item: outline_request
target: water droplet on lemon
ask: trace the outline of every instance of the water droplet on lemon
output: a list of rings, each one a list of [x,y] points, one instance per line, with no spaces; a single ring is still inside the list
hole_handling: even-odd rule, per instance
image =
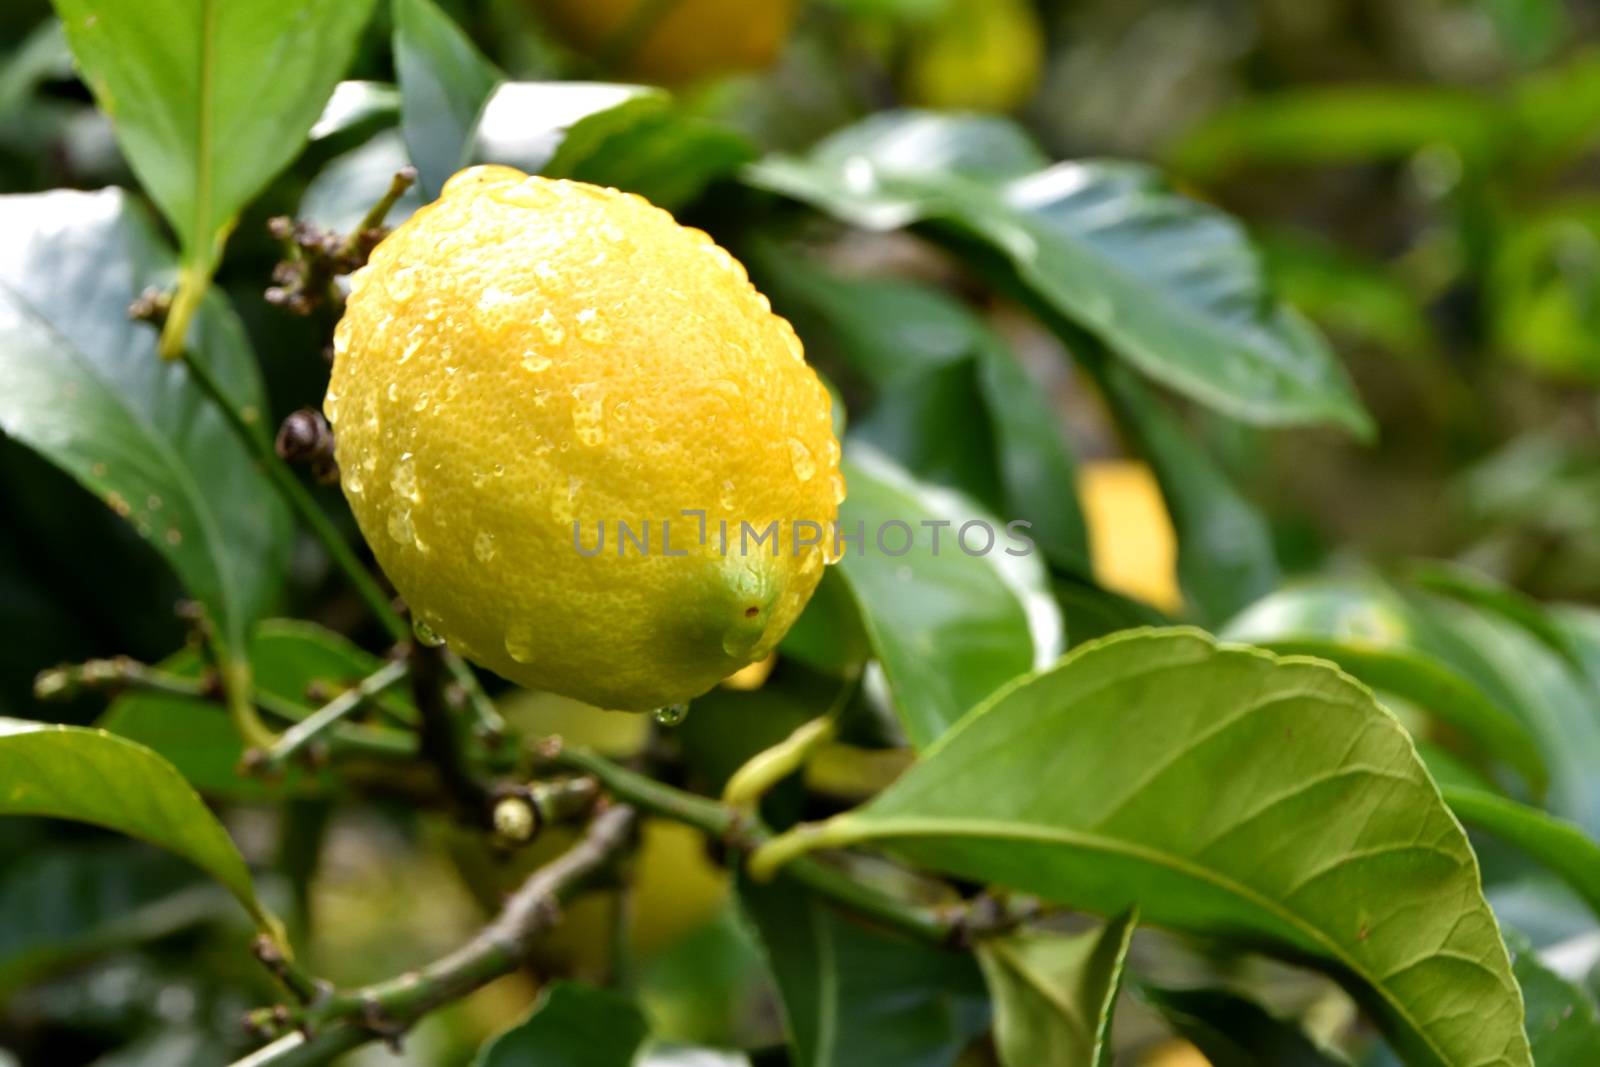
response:
[[[797,479],[803,482],[809,481],[816,473],[816,465],[810,449],[799,439],[790,436],[787,442],[794,472]]]
[[[420,644],[432,648],[440,647],[445,643],[445,639],[424,619],[418,617],[413,619],[413,632],[416,639]]]

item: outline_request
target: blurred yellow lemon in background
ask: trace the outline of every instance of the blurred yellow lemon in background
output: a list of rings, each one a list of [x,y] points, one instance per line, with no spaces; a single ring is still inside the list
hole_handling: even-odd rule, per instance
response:
[[[947,0],[940,13],[910,34],[902,87],[909,101],[920,106],[945,109],[970,109],[1003,112],[1017,108],[1031,96],[1039,81],[1044,59],[1044,40],[1038,17],[1028,0]]]
[[[1079,467],[1079,491],[1091,542],[1092,567],[1097,581],[1106,588],[1172,613],[1183,607],[1176,571],[1177,545],[1174,530],[1156,479],[1146,464],[1131,459],[1088,462]]]
[[[576,49],[620,73],[664,84],[680,84],[711,76],[766,67],[776,59],[792,27],[799,0],[540,0],[538,7],[554,30]]]

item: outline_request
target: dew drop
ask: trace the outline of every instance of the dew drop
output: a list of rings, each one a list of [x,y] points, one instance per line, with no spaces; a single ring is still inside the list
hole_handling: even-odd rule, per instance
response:
[[[409,361],[419,350],[423,342],[420,327],[414,327],[410,334],[406,343],[403,348],[397,363],[402,365]]]
[[[350,469],[344,473],[344,486],[352,495],[359,496],[364,494],[365,483],[358,470]]]
[[[428,392],[422,392],[414,403],[412,410],[418,413],[425,411],[428,408],[430,401]]]
[[[841,504],[846,499],[846,485],[843,477],[836,473],[831,476],[831,483],[833,492],[833,496],[835,505]]]
[[[811,452],[807,446],[797,438],[789,437],[787,442],[795,475],[802,482],[809,481],[816,472],[816,465]]]
[[[532,658],[534,649],[531,627],[521,623],[510,626],[504,640],[504,645],[507,653],[514,660],[521,663],[529,662]]]
[[[480,311],[491,312],[504,305],[512,302],[515,298],[512,294],[495,286],[489,286],[483,291],[478,301],[478,307]]]
[[[330,387],[325,396],[323,411],[330,424],[335,424],[338,419],[338,407],[339,397],[336,391]]]
[[[473,471],[470,476],[470,481],[474,489],[481,489],[488,482],[488,475],[482,471]]]
[[[386,393],[387,399],[391,402],[397,402],[399,394],[398,386],[396,382],[391,381],[387,386]]]
[[[502,477],[505,472],[504,464],[496,463],[493,468],[493,473],[495,477]]]
[[[522,361],[523,368],[532,373],[539,373],[548,369],[553,364],[551,359],[533,350],[529,350],[524,353]]]
[[[445,644],[445,640],[428,622],[418,617],[413,619],[413,632],[416,639],[419,643],[427,647],[434,648],[440,647]]]
[[[420,501],[420,496],[415,468],[412,458],[412,453],[402,453],[391,477],[391,488],[397,494],[414,502]]]
[[[392,540],[400,544],[409,544],[414,541],[415,535],[410,510],[404,507],[397,507],[390,511],[387,520],[387,531]]]
[[[558,347],[565,342],[565,329],[550,310],[546,309],[536,322],[547,344]]]
[[[653,716],[656,723],[663,727],[671,728],[680,725],[687,719],[689,711],[689,705],[685,703],[667,705],[654,711]]]
[[[479,531],[475,538],[473,547],[475,557],[482,563],[488,563],[493,559],[497,551],[494,535],[487,531]]]
[[[417,267],[405,266],[390,272],[385,276],[384,287],[390,298],[399,303],[408,302],[415,294],[418,282]]]
[[[574,402],[572,417],[575,434],[580,442],[591,447],[602,444],[606,436],[604,424],[604,388],[598,382],[574,387],[571,392]]]
[[[586,308],[578,312],[576,319],[578,336],[584,341],[597,344],[603,343],[609,340],[610,334],[608,326],[603,322],[597,309],[591,308]]]
[[[719,504],[723,510],[731,512],[735,505],[735,483],[730,480],[724,480],[721,484],[721,491],[719,499]]]
[[[825,462],[830,467],[836,467],[840,461],[841,455],[840,447],[837,441],[834,437],[830,436],[826,440],[824,448]]]

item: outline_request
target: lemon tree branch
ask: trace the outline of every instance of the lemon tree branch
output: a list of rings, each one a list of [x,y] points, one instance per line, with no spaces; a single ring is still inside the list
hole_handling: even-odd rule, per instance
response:
[[[236,1063],[232,1067],[309,1067],[327,1063],[348,1051],[378,1039],[394,1040],[426,1013],[462,997],[520,966],[533,943],[559,920],[561,905],[594,883],[629,842],[635,821],[634,810],[616,805],[595,816],[577,845],[537,871],[512,895],[496,918],[465,945],[416,971],[363,988],[328,995],[297,1013],[271,1013],[256,1022],[300,1027]]]

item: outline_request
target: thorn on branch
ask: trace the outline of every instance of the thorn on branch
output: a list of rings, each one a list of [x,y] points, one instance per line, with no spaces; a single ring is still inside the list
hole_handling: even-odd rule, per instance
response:
[[[323,484],[333,484],[339,480],[339,471],[334,455],[334,435],[331,427],[322,413],[310,408],[302,408],[290,414],[281,425],[275,440],[275,451],[286,462],[306,464],[317,481]]]
[[[332,992],[332,986],[325,981],[311,978],[288,957],[279,943],[267,934],[260,934],[252,941],[251,950],[256,959],[292,994],[303,1004],[314,1004],[328,997]]]
[[[380,1038],[392,1053],[399,1054],[402,1050],[402,1039],[407,1028],[387,1013],[378,997],[369,995],[363,999],[361,1013],[361,1022],[364,1027]]]

